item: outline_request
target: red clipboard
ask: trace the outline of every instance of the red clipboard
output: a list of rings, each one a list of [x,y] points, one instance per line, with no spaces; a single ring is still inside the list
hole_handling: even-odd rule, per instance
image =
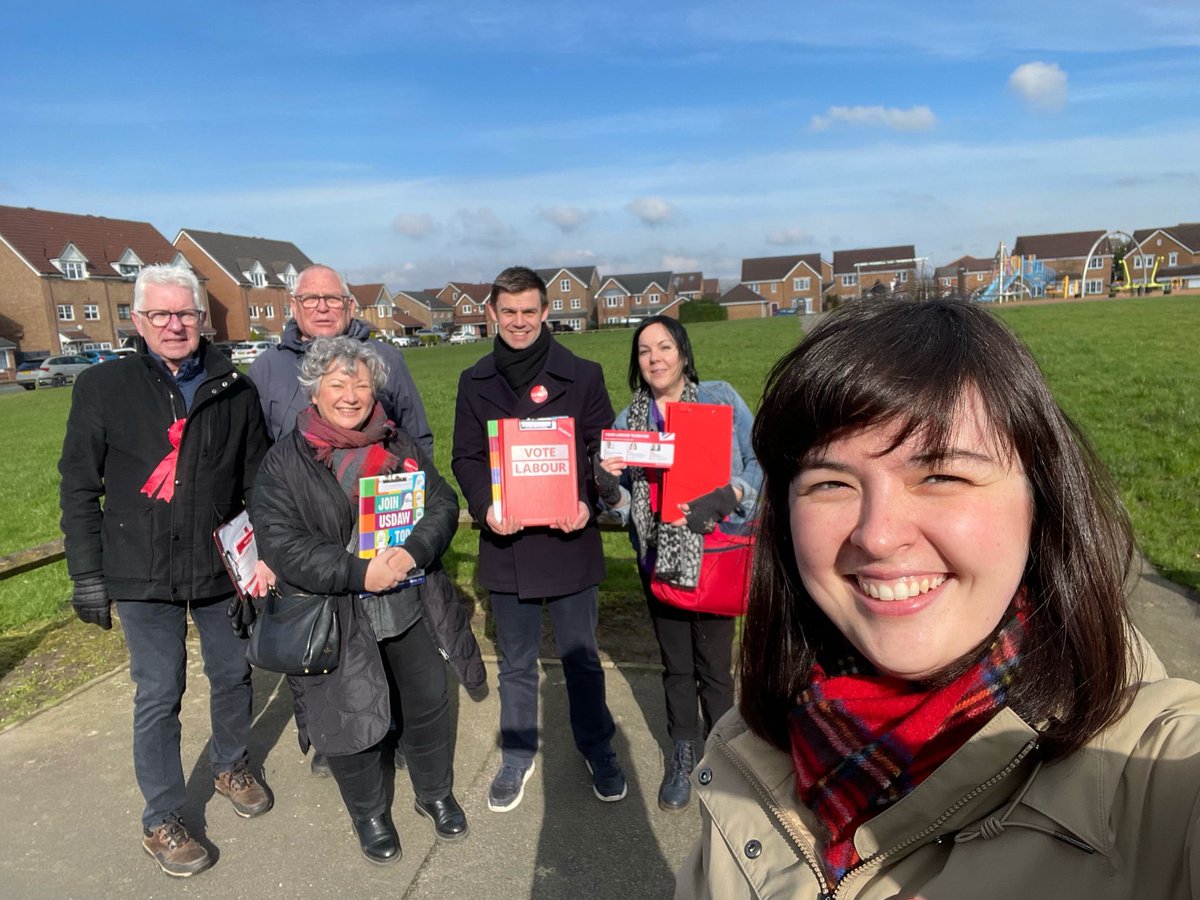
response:
[[[574,418],[567,416],[533,419],[504,419],[489,421],[489,436],[491,443],[494,513],[497,519],[511,518],[521,522],[523,526],[547,526],[564,519],[574,520],[579,514],[579,500]]]
[[[728,483],[731,477],[733,409],[728,405],[670,402],[666,404],[665,430],[675,434],[675,455],[673,465],[664,471],[661,516],[662,522],[672,522],[684,516],[679,506]]]

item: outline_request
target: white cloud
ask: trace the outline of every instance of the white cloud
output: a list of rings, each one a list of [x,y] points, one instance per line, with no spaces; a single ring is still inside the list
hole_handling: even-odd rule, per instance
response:
[[[394,231],[403,236],[418,240],[422,240],[433,234],[436,229],[436,224],[430,215],[424,213],[418,214],[404,213],[395,217],[392,224]]]
[[[501,221],[491,208],[482,207],[475,209],[458,209],[454,216],[461,231],[462,243],[494,249],[508,249],[518,242],[519,236],[515,230]]]
[[[1068,76],[1057,64],[1036,61],[1021,65],[1014,70],[1008,80],[1009,88],[1019,94],[1028,105],[1035,109],[1053,111],[1061,109],[1066,104]]]
[[[798,245],[812,245],[816,239],[810,232],[798,227],[775,229],[768,234],[766,239],[769,244],[791,246]]]
[[[568,234],[578,229],[593,214],[574,206],[553,206],[540,211],[541,216],[549,221],[563,233]]]
[[[695,271],[701,269],[701,263],[699,259],[695,257],[672,254],[664,254],[662,258],[662,267],[673,272],[680,272]]]
[[[826,130],[836,123],[885,127],[901,131],[918,131],[931,129],[937,122],[936,116],[928,106],[921,105],[903,109],[894,107],[872,106],[831,106],[824,115],[813,116],[810,123],[813,130]]]
[[[672,204],[660,197],[648,196],[636,198],[626,205],[625,209],[640,219],[645,224],[651,226],[659,226],[664,224],[675,216],[676,210]]]

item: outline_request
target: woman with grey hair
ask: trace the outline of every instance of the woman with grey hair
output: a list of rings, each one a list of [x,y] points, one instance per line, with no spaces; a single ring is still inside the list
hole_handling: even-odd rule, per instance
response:
[[[415,811],[433,821],[438,838],[454,841],[467,835],[466,817],[452,793],[453,765],[446,668],[423,617],[422,597],[415,586],[399,587],[415,569],[436,570],[457,528],[458,498],[414,440],[388,420],[375,396],[388,377],[383,360],[370,345],[344,337],[314,339],[301,366],[300,382],[313,403],[299,415],[295,430],[270,449],[256,480],[251,505],[260,554],[278,574],[277,587],[284,598],[304,593],[336,595],[342,638],[338,666],[327,674],[290,679],[301,686],[296,700],[302,747],[309,741],[327,757],[367,860],[386,864],[401,858],[399,840],[387,806],[381,745],[393,719],[399,732],[415,794]],[[385,547],[368,560],[358,557],[359,478],[422,469],[426,478],[425,512],[401,547]]]

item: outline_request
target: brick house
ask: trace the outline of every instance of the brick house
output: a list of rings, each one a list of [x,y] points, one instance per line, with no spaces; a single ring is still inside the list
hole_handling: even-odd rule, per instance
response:
[[[280,336],[290,315],[290,296],[298,273],[314,263],[291,242],[182,228],[173,243],[187,258],[195,270],[206,278],[211,321],[219,340],[247,340],[253,332],[261,337]]]
[[[457,282],[448,282],[437,294],[438,299],[452,307],[453,311],[453,329],[484,337],[489,334],[489,324],[486,313],[485,307],[491,292],[491,284],[480,284]]]
[[[780,308],[779,303],[762,295],[746,284],[739,283],[717,299],[725,309],[729,320],[772,317]]]
[[[16,345],[17,351],[23,358],[121,346],[137,334],[132,320],[133,282],[143,265],[158,263],[188,264],[185,258],[149,223],[35,209],[0,206],[0,336]]]
[[[1148,283],[1152,273],[1159,284],[1170,284],[1174,288],[1200,288],[1200,223],[1182,223],[1175,226],[1135,231],[1133,235],[1135,243],[1126,254],[1125,258],[1132,284]],[[1159,266],[1155,272],[1155,262]]]
[[[811,254],[743,259],[741,283],[780,309],[794,309],[800,313],[822,312],[824,288],[832,279],[833,267],[818,254]]]
[[[393,319],[395,308],[392,298],[385,285],[381,283],[358,284],[348,284],[351,293],[355,298],[357,307],[356,316],[369,324],[378,335],[388,338],[396,335],[396,325]]]
[[[719,278],[705,278],[702,282],[702,298],[716,299],[720,294]]]
[[[671,271],[660,272],[613,275],[604,278],[597,292],[597,317],[599,326],[610,325],[633,324],[648,316],[663,315],[679,318],[679,299],[675,297]]]
[[[935,268],[934,275],[938,297],[959,293],[959,268],[964,269],[963,281],[964,295],[969,297],[977,291],[987,287],[993,279],[996,266],[995,260],[991,258],[979,258],[968,255],[964,255],[945,265]]]
[[[399,290],[391,297],[396,309],[396,316],[402,315],[418,323],[417,328],[435,329],[449,333],[454,327],[454,307],[439,298],[435,290]]]
[[[827,293],[841,300],[857,298],[871,292],[878,285],[890,292],[902,293],[917,282],[917,265],[914,245],[899,245],[887,247],[834,251],[832,266],[832,285]]]
[[[1113,252],[1102,239],[1107,234],[1105,230],[1018,236],[1012,250],[1013,255],[1029,260],[1039,260],[1055,272],[1054,284],[1047,284],[1046,294],[1050,296],[1089,296],[1106,294],[1111,280]],[[1089,255],[1098,242],[1099,246],[1089,260]]]
[[[553,328],[582,331],[597,325],[596,296],[601,282],[595,266],[578,266],[537,269],[537,273],[546,284],[550,311],[548,320]]]
[[[703,296],[704,281],[703,272],[676,273],[673,277],[673,285],[676,296],[683,302],[699,299]]]

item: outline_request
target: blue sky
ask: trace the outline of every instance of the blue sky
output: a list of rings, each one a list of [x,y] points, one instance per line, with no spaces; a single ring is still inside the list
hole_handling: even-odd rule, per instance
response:
[[[732,284],[745,257],[911,243],[936,266],[964,253],[989,255],[1018,234],[1103,228],[1126,230],[1200,220],[1200,4],[1196,0],[949,2],[660,2],[234,3],[65,3],[7,11],[0,47],[0,203],[150,221],[169,239],[186,227],[293,240],[308,256],[345,270],[354,281],[385,281],[392,289],[438,287],[447,280],[488,281],[505,265],[598,265],[603,272],[698,269]]]

